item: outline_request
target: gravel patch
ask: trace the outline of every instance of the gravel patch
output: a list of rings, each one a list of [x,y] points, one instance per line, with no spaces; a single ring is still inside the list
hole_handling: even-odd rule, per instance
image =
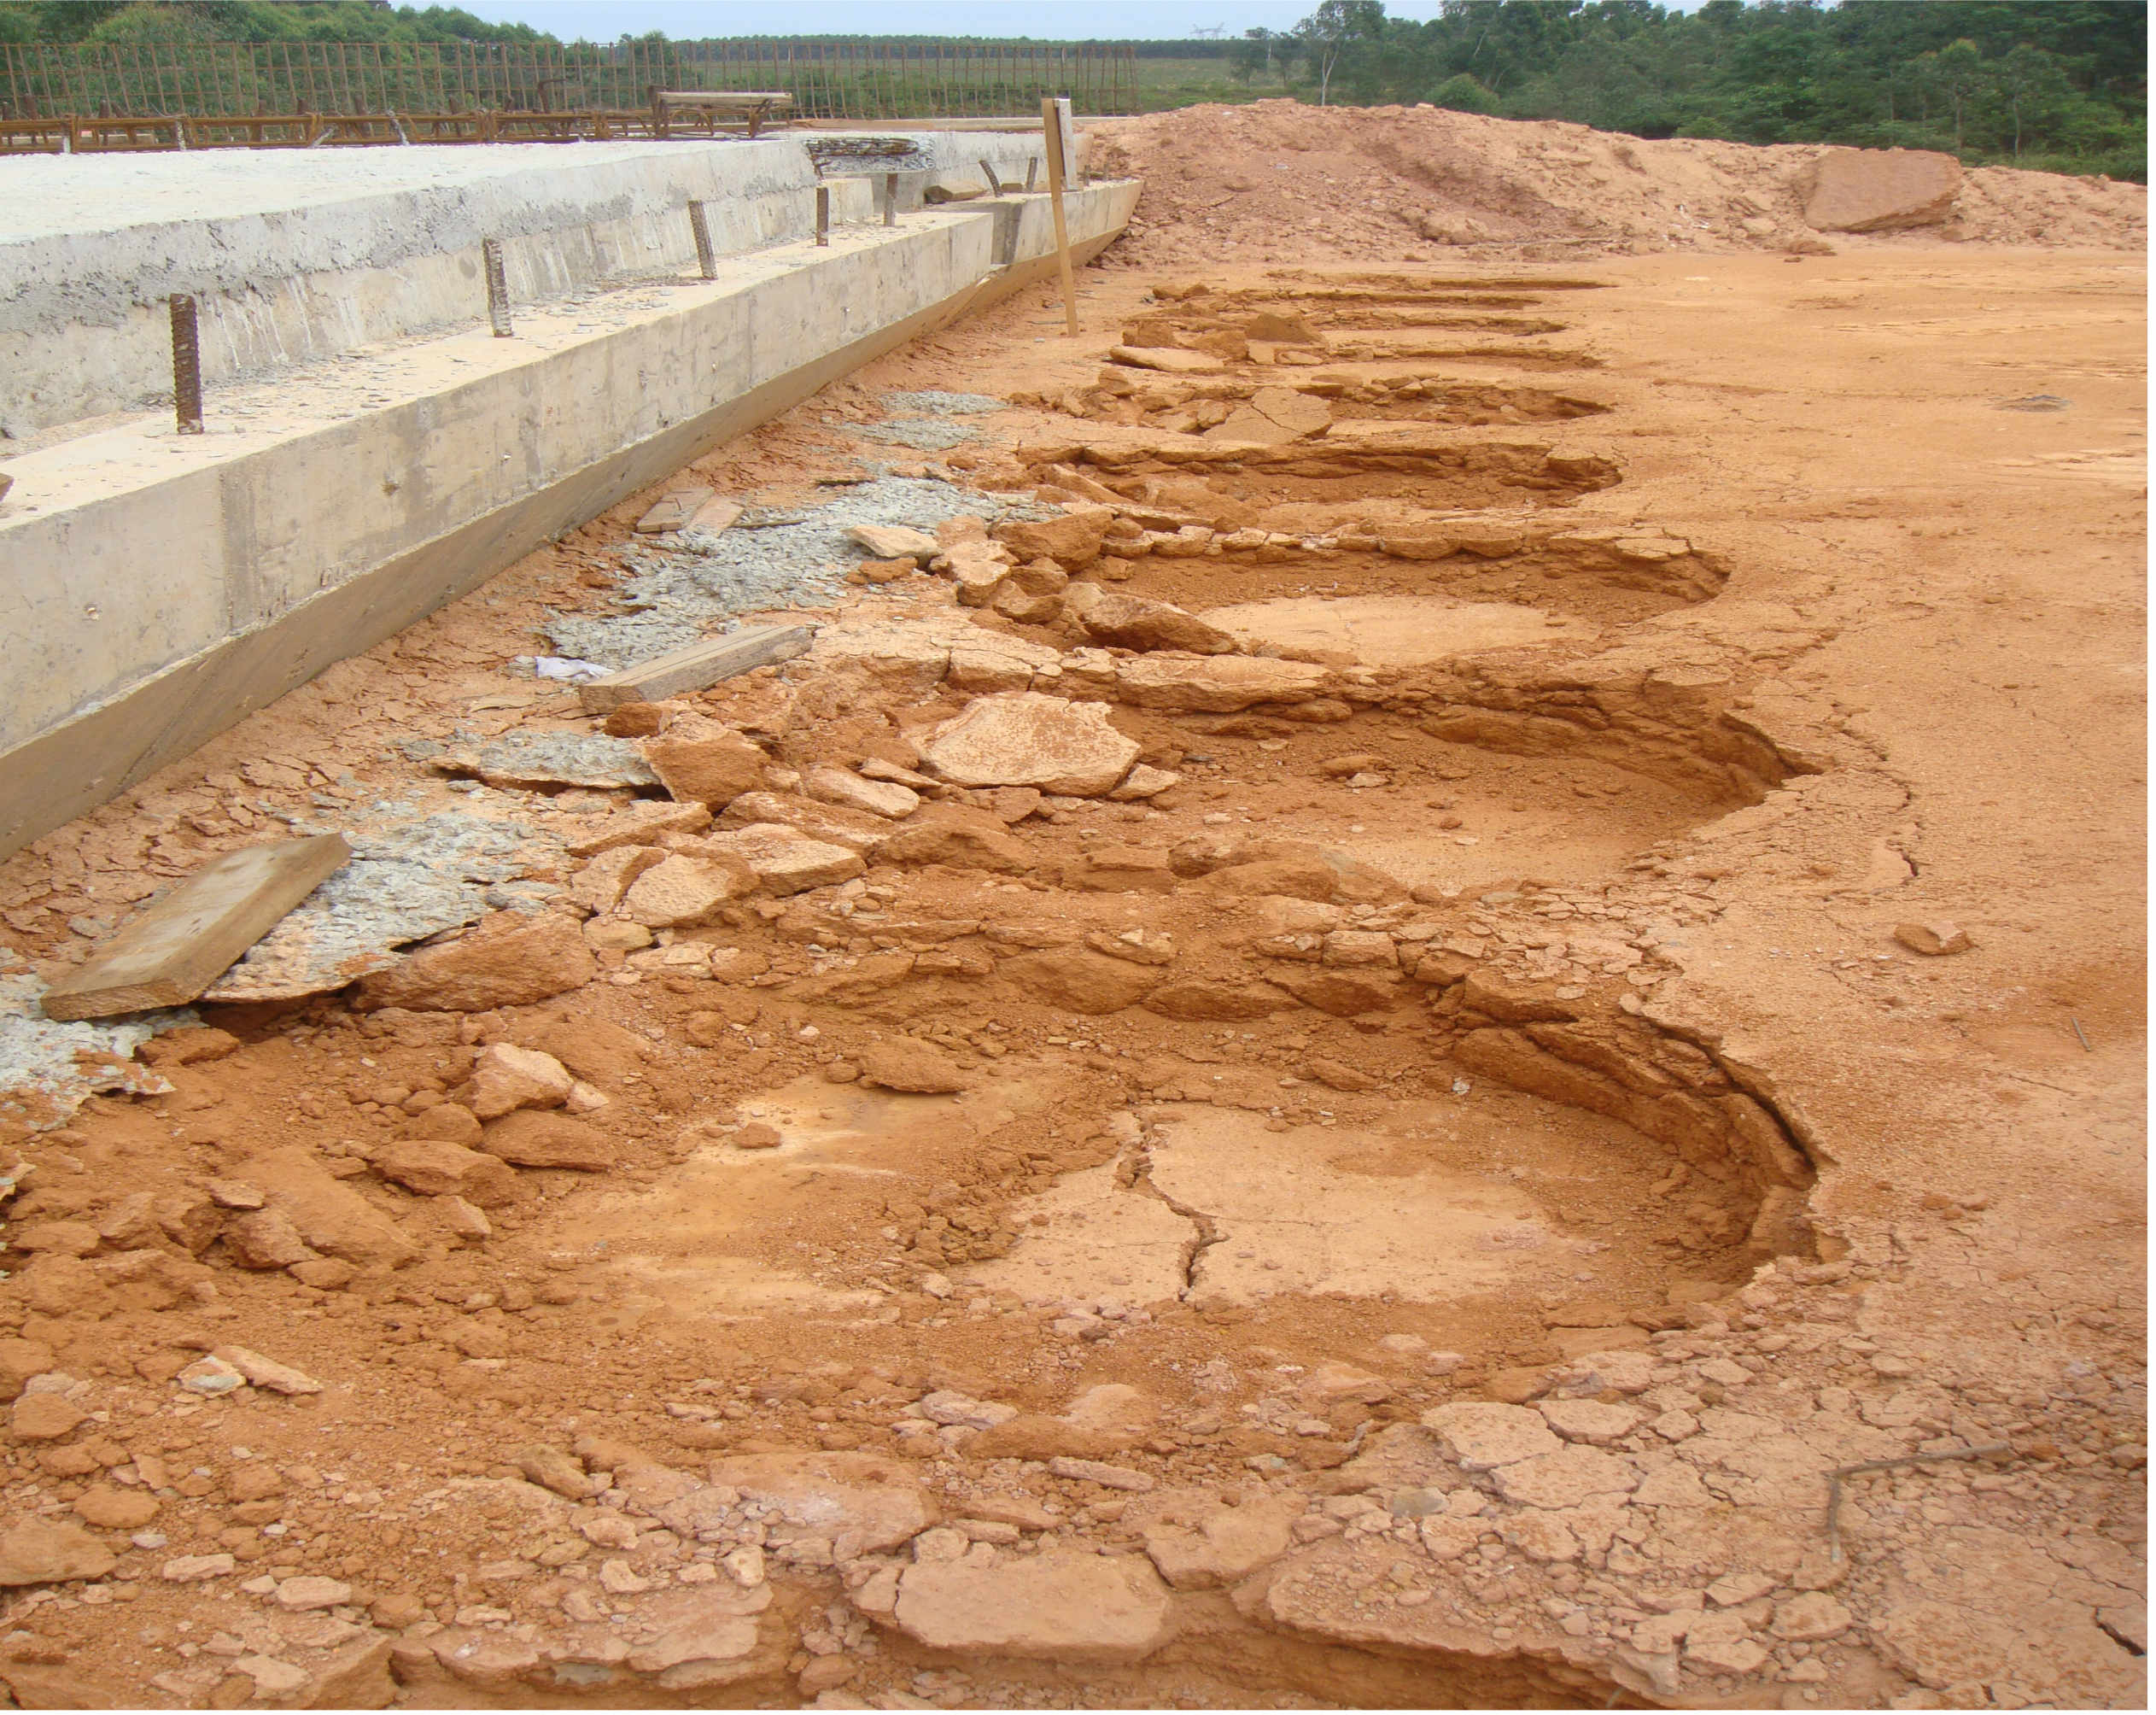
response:
[[[828,501],[794,512],[751,513],[733,527],[716,534],[686,531],[680,551],[629,544],[622,555],[632,575],[620,593],[621,611],[610,614],[562,614],[550,620],[544,631],[560,654],[617,669],[733,629],[742,614],[831,606],[846,588],[843,577],[864,555],[846,533],[860,524],[903,525],[929,530],[954,516],[1043,519],[1054,514],[1033,502],[973,491],[933,479],[881,477],[846,489]]]

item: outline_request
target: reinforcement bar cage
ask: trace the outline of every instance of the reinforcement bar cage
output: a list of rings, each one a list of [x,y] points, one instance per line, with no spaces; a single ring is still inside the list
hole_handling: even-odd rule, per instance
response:
[[[844,44],[718,40],[698,42],[551,45],[434,43],[223,42],[0,45],[0,117],[26,139],[31,120],[258,120],[285,115],[610,115],[615,135],[635,135],[657,91],[780,90],[792,96],[794,117],[838,120],[1013,116],[1036,114],[1043,95],[1071,96],[1078,112],[1108,115],[1132,111],[1136,98],[1135,50],[1128,45],[1028,43]],[[559,126],[565,133],[592,134],[586,125]]]

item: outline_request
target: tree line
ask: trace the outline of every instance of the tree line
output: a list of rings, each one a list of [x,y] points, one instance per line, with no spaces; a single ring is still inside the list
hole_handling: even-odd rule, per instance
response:
[[[371,0],[0,0],[0,43],[164,44],[192,41],[450,42],[552,43],[553,37],[524,24],[492,24],[454,6],[394,7]]]
[[[1221,79],[1171,99],[1236,99],[1281,91],[1322,104],[1419,103],[1511,118],[1561,120],[1649,138],[1711,138],[1758,143],[1814,142],[1947,149],[1972,164],[2001,162],[2146,181],[2146,0],[1715,0],[1687,15],[1651,0],[1446,0],[1427,21],[1388,16],[1382,0],[1325,0],[1293,31],[1250,30],[1234,42],[1160,40],[1136,44],[1142,56],[1208,61],[1221,66]],[[491,24],[455,6],[392,6],[384,0],[0,0],[0,43],[237,40],[555,42],[552,36],[523,24]],[[968,38],[923,36],[799,39],[953,44]]]
[[[1230,64],[1245,85],[1278,77],[1304,98],[1327,103],[1419,102],[1504,117],[1566,120],[1644,137],[1720,138],[1756,143],[1807,142],[1944,149],[1975,164],[2000,161],[2146,181],[2146,0],[1849,0],[1832,8],[1809,0],[1713,0],[1690,15],[1645,0],[1444,0],[1437,16],[1424,22],[1388,16],[1382,0],[1326,0],[1292,32],[1249,31],[1235,46]]]

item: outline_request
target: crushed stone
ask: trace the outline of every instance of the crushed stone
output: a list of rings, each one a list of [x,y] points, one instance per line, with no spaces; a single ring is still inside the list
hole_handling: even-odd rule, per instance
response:
[[[963,415],[988,413],[1008,408],[1008,401],[992,395],[928,389],[885,393],[883,402],[895,414]]]
[[[843,489],[827,501],[795,512],[750,513],[722,533],[685,532],[680,552],[634,544],[621,555],[632,574],[621,592],[621,612],[611,615],[556,614],[543,628],[561,653],[617,669],[735,629],[739,615],[776,610],[831,606],[845,588],[843,577],[862,555],[847,534],[856,524],[902,525],[931,530],[953,516],[1039,518],[1053,515],[1030,501],[979,493],[934,479],[884,476]]]
[[[528,782],[599,788],[657,786],[658,779],[633,742],[601,735],[570,732],[511,733],[494,740],[450,751],[435,758],[435,766],[445,770],[475,774],[492,784],[516,786]]]
[[[852,432],[858,437],[887,444],[903,445],[920,450],[939,451],[982,437],[980,430],[934,419],[910,418],[856,426]]]
[[[0,976],[0,1120],[21,1121],[39,1131],[62,1125],[93,1094],[114,1092],[144,1095],[161,1094],[171,1087],[156,1072],[132,1062],[137,1050],[159,1033],[201,1021],[190,1009],[171,1009],[135,1016],[120,1022],[50,1021],[38,1004],[48,985],[32,973],[16,972]]]
[[[375,826],[355,828],[324,819],[318,827],[292,823],[295,833],[342,831],[354,849],[352,860],[326,880],[207,992],[205,999],[229,1002],[290,999],[337,989],[371,971],[394,963],[398,948],[477,921],[494,909],[531,909],[540,901],[532,893],[504,887],[559,855],[559,840],[521,823],[443,810],[409,821],[411,805],[377,806],[389,815]]]

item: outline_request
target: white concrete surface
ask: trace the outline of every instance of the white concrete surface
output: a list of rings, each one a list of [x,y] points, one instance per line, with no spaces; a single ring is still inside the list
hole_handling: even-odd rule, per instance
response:
[[[137,155],[25,155],[0,161],[0,433],[23,439],[73,422],[171,401],[168,294],[190,293],[200,301],[202,370],[207,388],[280,372],[367,343],[479,324],[487,313],[480,241],[500,238],[512,304],[541,304],[630,279],[694,273],[698,263],[686,203],[704,201],[716,251],[732,255],[803,237],[813,226],[817,173],[803,133],[766,139],[196,151]],[[1038,138],[988,133],[914,137],[899,206],[916,208],[932,179],[978,183],[980,156],[1020,179]],[[879,180],[833,179],[834,221],[879,219]]]
[[[477,329],[399,347],[234,396],[202,436],[179,437],[163,415],[65,440],[8,461],[17,483],[0,508],[0,625],[9,666],[0,680],[0,856],[85,811],[338,659],[370,647],[530,550],[903,341],[1053,270],[1046,197],[962,204],[835,231],[828,249],[799,242],[722,260],[718,280],[645,285],[607,304],[526,313],[510,341]],[[1140,187],[1119,180],[1072,196],[1072,239],[1089,255],[1123,229]]]

